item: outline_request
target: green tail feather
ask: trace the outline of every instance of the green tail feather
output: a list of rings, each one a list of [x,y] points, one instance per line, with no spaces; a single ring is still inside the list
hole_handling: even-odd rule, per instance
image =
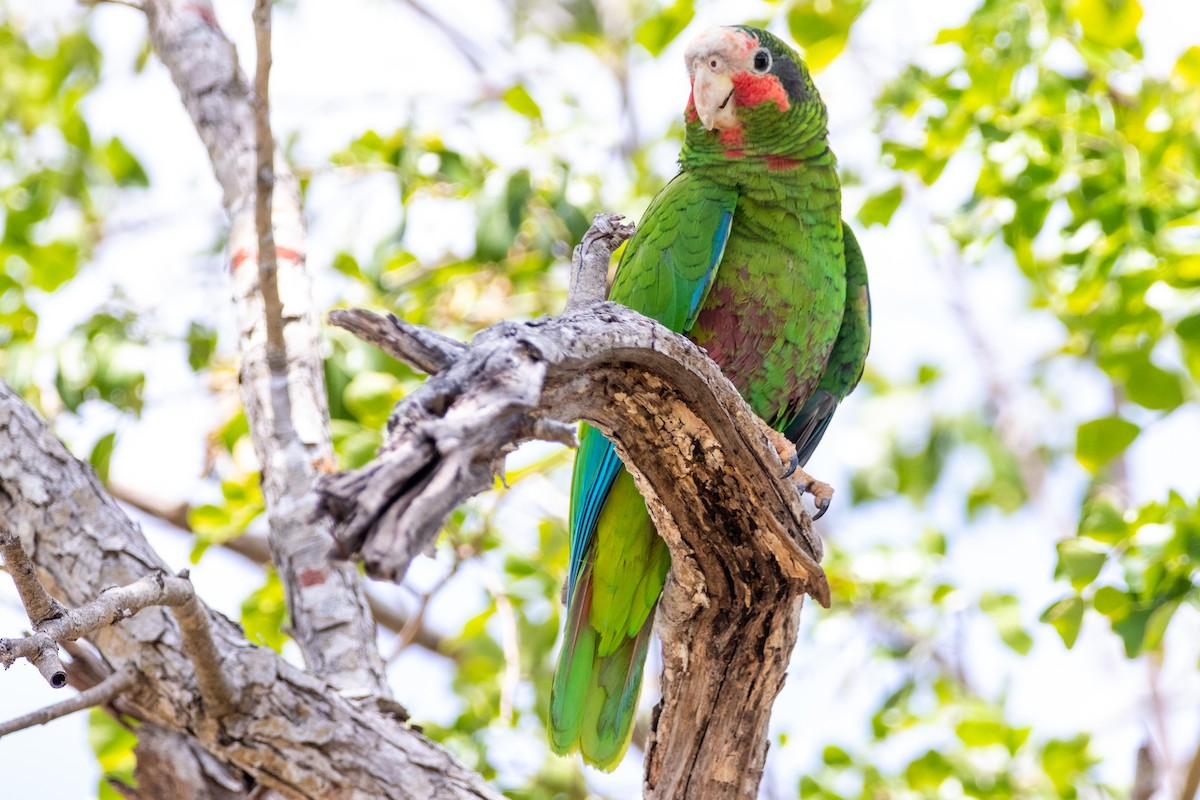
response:
[[[610,654],[599,656],[600,636],[589,622],[591,577],[590,568],[585,573],[572,599],[565,643],[560,653],[551,695],[550,736],[553,749],[562,756],[578,749],[586,762],[604,771],[611,771],[620,763],[630,743],[654,616],[649,616],[635,636],[625,638]]]

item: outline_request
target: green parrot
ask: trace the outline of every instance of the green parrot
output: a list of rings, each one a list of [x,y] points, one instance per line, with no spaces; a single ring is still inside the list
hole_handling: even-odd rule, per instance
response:
[[[836,408],[860,380],[869,343],[870,311],[865,264],[854,235],[841,218],[840,182],[827,140],[827,111],[800,56],[770,32],[739,25],[708,30],[688,45],[685,57],[693,89],[685,110],[686,132],[677,174],[652,201],[620,261],[608,296],[700,344],[727,375],[757,415],[796,445],[793,469],[807,461],[825,431]],[[630,741],[655,609],[670,565],[669,551],[657,534],[631,477],[622,467],[611,443],[597,430],[583,424],[571,491],[567,624],[551,692],[550,744],[561,755],[578,749],[588,764],[610,771],[622,760]],[[828,504],[828,494],[817,503],[821,512]]]

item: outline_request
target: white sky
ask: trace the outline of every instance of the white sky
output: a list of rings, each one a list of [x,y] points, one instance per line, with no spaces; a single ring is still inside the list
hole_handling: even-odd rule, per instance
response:
[[[50,342],[64,333],[116,284],[172,331],[204,316],[232,335],[233,323],[220,256],[211,252],[221,225],[220,197],[203,150],[165,72],[153,58],[140,76],[131,67],[144,35],[144,21],[128,8],[101,6],[92,27],[106,57],[104,82],[86,105],[94,136],[120,135],[152,175],[152,190],[125,198],[109,220],[110,235],[85,273],[56,299],[40,334]],[[437,35],[409,36],[414,20],[399,2],[348,0],[338,3],[303,2],[276,12],[273,108],[277,136],[300,133],[296,156],[313,167],[368,127],[387,132],[405,121],[416,106],[421,127],[466,143],[487,130],[489,155],[504,164],[544,158],[526,147],[524,128],[501,114],[462,115],[444,99],[473,97],[476,77]],[[959,542],[941,569],[970,591],[992,588],[1016,592],[1038,645],[1032,658],[1016,663],[984,629],[966,633],[975,681],[990,690],[1007,692],[1010,715],[1045,736],[1093,730],[1110,780],[1128,783],[1137,745],[1147,733],[1138,720],[1147,700],[1145,664],[1126,661],[1115,636],[1089,616],[1079,645],[1069,653],[1036,615],[1063,591],[1048,580],[1054,566],[1043,521],[1030,515],[987,523]],[[801,641],[773,720],[773,730],[790,734],[787,747],[773,746],[768,779],[781,796],[794,796],[797,775],[815,758],[817,741],[861,742],[863,718],[890,675],[856,676],[872,645],[860,632],[830,625],[813,641]],[[951,327],[922,219],[903,208],[891,226],[860,235],[871,272],[876,321],[871,366],[891,376],[905,375],[917,362],[965,359],[965,350],[944,334]],[[878,86],[944,27],[960,24],[970,12],[970,3],[876,0],[856,27],[851,51],[817,79],[831,112],[831,138],[843,165],[871,181],[878,143],[871,132],[870,105]],[[134,425],[123,425],[113,475],[162,496],[196,499],[204,433],[215,419],[211,404],[175,349],[157,354],[148,383],[148,413]],[[355,180],[328,171],[315,176],[309,198],[309,264],[318,271],[343,247],[363,255],[394,225],[398,210],[390,178]],[[85,714],[0,740],[0,764],[54,764],[55,770],[4,770],[13,797],[91,798],[98,771],[84,739]],[[497,2],[442,0],[430,4],[483,45],[499,82],[521,70],[536,98],[589,78],[587,57],[549,53],[532,42],[516,54],[504,53],[491,33],[507,24]],[[1016,376],[1062,332],[1023,314],[1020,287],[1000,269],[973,283],[970,296],[984,329],[1001,347],[1001,373]],[[1200,412],[1190,408],[1148,432],[1131,458],[1135,496],[1152,497],[1168,484],[1194,494],[1200,490]],[[1175,749],[1194,747],[1200,703],[1198,615],[1186,610],[1173,626],[1162,681],[1179,713],[1169,720]],[[835,484],[876,453],[879,432],[926,413],[915,402],[868,423],[850,409],[840,415],[811,468]],[[549,126],[563,128],[554,145],[571,158],[603,164],[622,135],[615,94],[600,85],[585,98],[586,127],[543,102]],[[1200,41],[1200,4],[1179,0],[1146,0],[1142,29],[1150,71],[1163,74],[1187,45]],[[641,65],[634,95],[640,128],[648,136],[664,129],[680,112],[685,94],[680,41],[654,62]],[[445,668],[436,658],[413,653],[392,667],[397,686],[423,686],[422,692],[398,692],[417,718],[446,721]],[[242,599],[259,578],[236,559],[213,551],[192,574],[208,604],[236,619]],[[460,207],[442,205],[418,211],[424,235],[410,243],[419,256],[432,257],[469,247]],[[62,699],[25,663],[0,676],[0,719]],[[849,542],[886,540],[898,509],[879,505],[852,513],[832,513],[823,530]],[[248,2],[217,1],[218,15],[248,65],[253,51]],[[756,15],[761,4],[720,0],[702,5],[691,31]],[[18,14],[56,20],[79,13],[72,0],[1,0]],[[629,760],[612,776],[595,776],[596,787],[616,797],[636,796],[641,769]],[[188,543],[142,519],[152,542],[174,567],[187,566]],[[65,425],[62,432],[82,448],[112,425],[113,417],[93,408],[80,425]],[[526,736],[508,744],[504,759],[515,771],[540,762],[544,743]],[[0,635],[12,635],[25,624],[9,585],[0,581]],[[461,602],[442,600],[431,608],[432,624],[454,631],[466,612]],[[945,391],[951,408],[970,400],[976,378],[968,372]],[[1053,475],[1062,490],[1061,516],[1069,520],[1079,474]],[[324,305],[336,301],[340,283],[318,273],[317,290]],[[1079,418],[1108,401],[1095,388],[1080,393]],[[417,584],[436,578],[436,565],[427,562],[413,569]],[[962,189],[949,180],[938,201],[952,207]],[[616,181],[603,199],[618,208],[626,188]],[[565,488],[546,481],[546,496],[566,506]],[[671,146],[660,151],[661,170],[668,173],[676,152]],[[847,209],[856,209],[866,190],[847,191]],[[806,630],[820,610],[805,609]],[[880,563],[877,569],[904,569],[904,564]]]

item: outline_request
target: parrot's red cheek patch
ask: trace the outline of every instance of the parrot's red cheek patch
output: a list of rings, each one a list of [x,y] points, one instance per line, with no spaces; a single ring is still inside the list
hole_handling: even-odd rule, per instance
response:
[[[780,112],[788,110],[790,106],[786,91],[777,77],[771,74],[758,75],[747,72],[739,72],[732,76],[734,87],[736,104],[741,107],[752,107],[774,100]]]
[[[689,93],[687,104],[685,110],[685,120],[690,123],[698,120],[698,113],[696,109],[693,93]]]

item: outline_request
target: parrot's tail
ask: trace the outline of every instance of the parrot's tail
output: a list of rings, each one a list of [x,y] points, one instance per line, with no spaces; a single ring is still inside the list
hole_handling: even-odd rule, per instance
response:
[[[560,653],[552,688],[550,714],[550,738],[553,749],[562,756],[578,749],[586,763],[605,771],[611,771],[620,763],[630,743],[654,616],[651,612],[636,635],[624,638],[606,655],[600,653],[600,635],[590,623],[592,576],[590,565],[584,569],[568,605],[568,619],[564,643]]]

